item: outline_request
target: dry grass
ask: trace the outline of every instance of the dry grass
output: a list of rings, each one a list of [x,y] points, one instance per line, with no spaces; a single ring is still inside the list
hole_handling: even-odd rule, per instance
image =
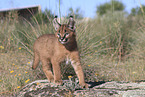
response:
[[[12,92],[16,92],[17,90],[18,89],[22,87],[26,84],[25,81],[26,79],[30,79],[30,75],[32,74],[32,70],[30,73],[30,65],[27,63],[30,62],[30,58],[28,57],[26,57],[25,53],[21,54],[23,53],[8,52],[10,53],[1,53],[0,58],[1,56],[0,62],[1,66],[0,64],[0,76],[1,74],[0,79],[1,79],[0,82],[1,87],[0,88],[0,94],[6,94]]]
[[[0,87],[1,85],[0,90],[0,95],[8,95],[16,93],[20,89],[28,83],[40,78],[41,79],[43,79],[44,76],[39,76],[44,74],[43,73],[43,71],[42,73],[40,69],[39,69],[35,71],[34,72],[31,68],[32,62],[32,56],[28,53],[20,50],[22,49],[18,48],[18,51],[15,52],[11,51],[8,53],[1,53],[0,56],[1,57],[0,60]]]

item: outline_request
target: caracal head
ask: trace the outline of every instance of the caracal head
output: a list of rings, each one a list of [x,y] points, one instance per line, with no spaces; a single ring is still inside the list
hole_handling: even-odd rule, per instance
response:
[[[70,42],[70,40],[71,42],[73,38],[74,40],[75,35],[76,37],[75,32],[75,20],[74,22],[73,16],[70,16],[69,20],[67,24],[62,24],[58,23],[57,18],[57,17],[56,15],[53,21],[53,25],[56,31],[55,35],[58,39],[58,41],[62,44],[66,44]]]

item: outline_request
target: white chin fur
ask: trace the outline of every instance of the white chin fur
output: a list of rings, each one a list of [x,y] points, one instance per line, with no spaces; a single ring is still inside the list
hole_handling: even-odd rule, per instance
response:
[[[68,39],[67,41],[63,40],[64,41],[59,40],[60,43],[63,44],[64,44],[68,43]]]
[[[59,42],[62,44],[66,44],[68,42]]]

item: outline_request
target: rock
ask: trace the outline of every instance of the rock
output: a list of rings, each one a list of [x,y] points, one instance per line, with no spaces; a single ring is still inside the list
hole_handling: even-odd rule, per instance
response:
[[[50,83],[46,80],[37,80],[39,81],[35,81],[31,83],[30,83],[20,90],[19,93],[16,94],[16,97],[50,97],[64,97],[70,95],[73,97],[89,97],[87,96],[94,97],[129,97],[145,97],[145,82],[136,83],[128,82],[115,82],[117,81],[107,82],[102,81],[98,82],[88,82],[89,85],[90,83],[90,88],[88,89],[83,89],[79,87],[78,81],[74,81],[68,80],[63,81],[64,85],[60,86],[56,86],[55,84],[51,83]]]
[[[26,85],[25,87],[20,90],[18,94],[16,94],[16,97],[44,97],[49,96],[47,97],[51,96],[55,96],[59,97],[64,96],[65,92],[66,93],[70,91],[66,90],[66,88],[62,86],[59,86],[59,87],[52,83],[50,83],[46,80],[39,80],[35,81]]]
[[[89,96],[94,96],[92,97],[96,96],[103,97],[101,96],[106,97],[145,97],[145,82],[139,83],[123,82],[117,82],[113,81],[111,82],[107,82],[100,85],[95,86],[88,91],[89,90],[83,90],[79,95],[80,96],[84,96],[82,95]],[[75,91],[74,93],[78,95],[77,92],[79,91]]]

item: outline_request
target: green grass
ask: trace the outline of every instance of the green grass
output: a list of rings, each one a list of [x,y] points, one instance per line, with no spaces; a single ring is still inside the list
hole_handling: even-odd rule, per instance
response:
[[[103,16],[87,21],[78,22],[80,20],[75,20],[77,21],[76,27],[77,25],[77,40],[79,48],[82,66],[86,77],[85,81],[100,81],[102,80],[109,81],[113,80],[118,81],[128,81],[145,80],[145,64],[144,66],[145,60],[145,23],[143,18],[138,16],[132,17],[125,17],[124,13],[117,12],[113,14],[113,15],[109,13]],[[0,55],[0,95],[7,95],[15,93],[19,91],[22,87],[28,83],[38,79],[42,79],[46,78],[41,69],[41,64],[35,71],[31,70],[31,63],[33,59],[33,49],[32,51],[33,44],[36,38],[43,34],[48,33],[55,33],[51,23],[43,23],[39,24],[35,18],[32,19],[36,21],[31,22],[24,20],[23,22],[19,22],[18,19],[9,17],[2,23],[0,23]],[[63,79],[68,78],[67,76],[70,75],[76,77],[71,65],[67,65],[67,66],[63,63],[62,67]]]

